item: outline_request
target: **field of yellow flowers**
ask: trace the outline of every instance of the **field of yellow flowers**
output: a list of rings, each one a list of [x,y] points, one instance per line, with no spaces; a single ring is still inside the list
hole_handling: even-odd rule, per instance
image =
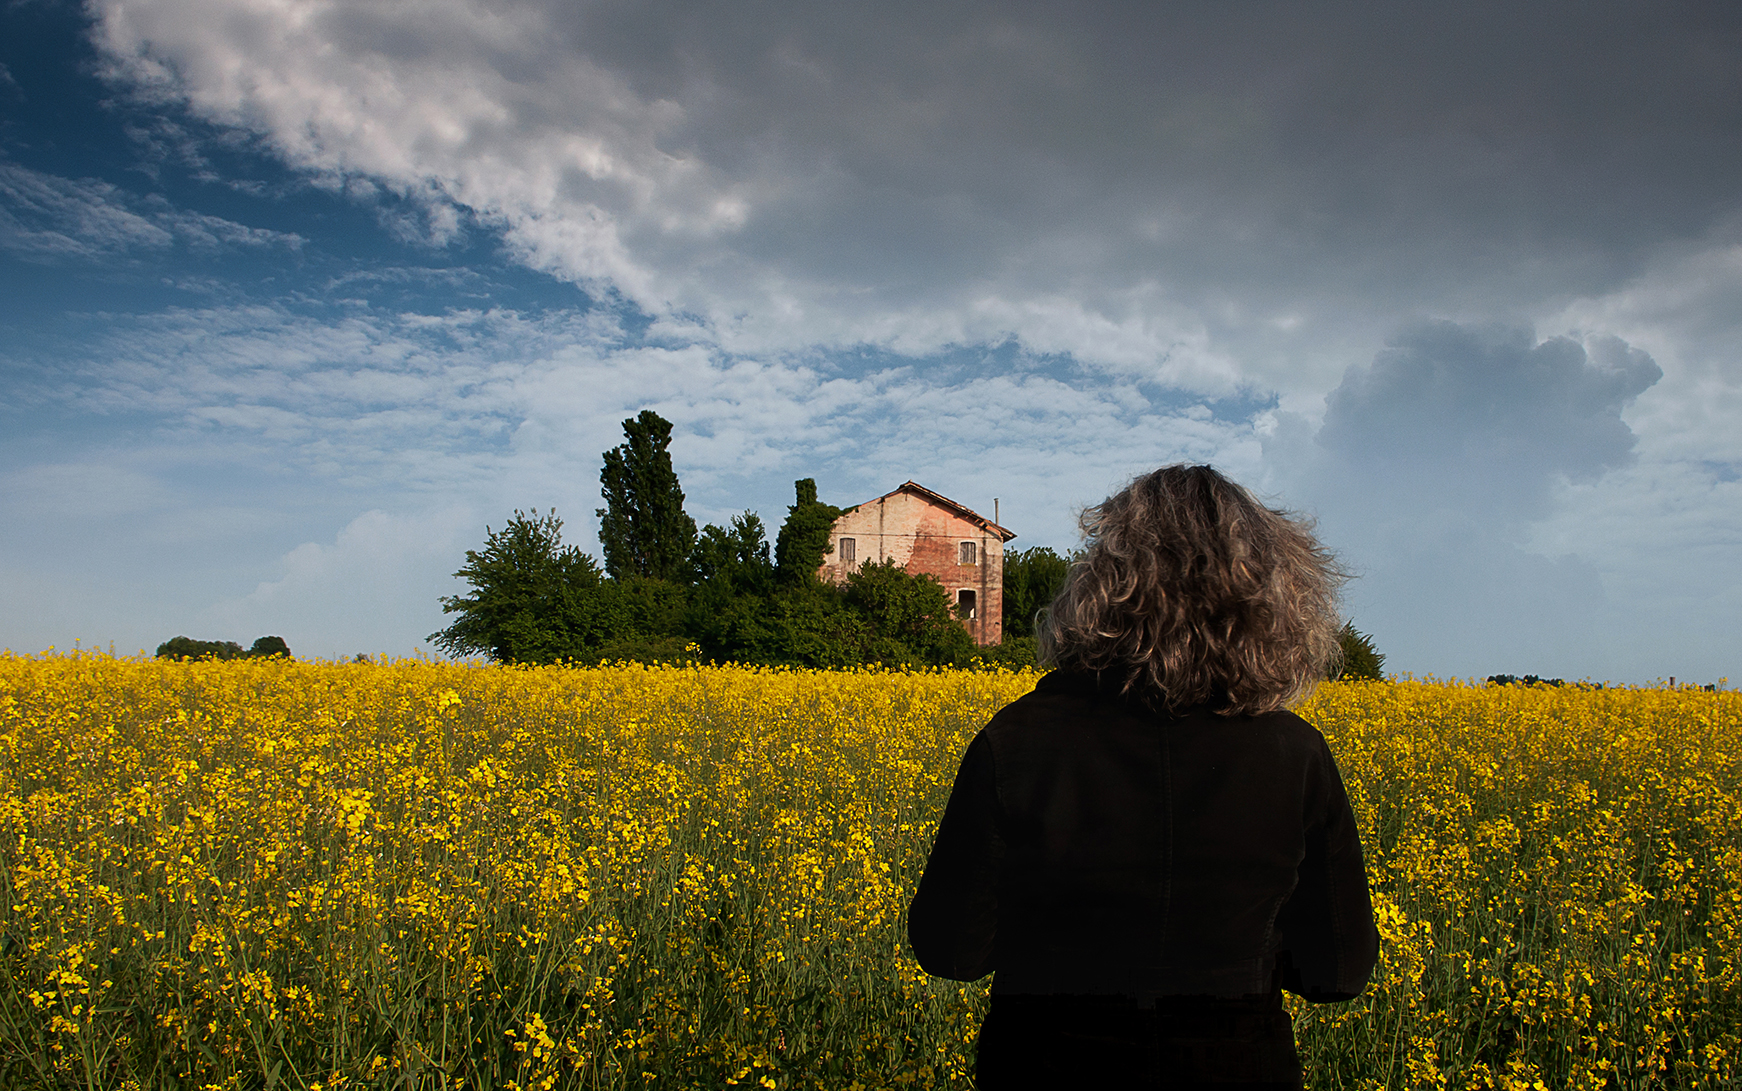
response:
[[[967,1087],[984,988],[928,979],[905,951],[903,915],[963,747],[993,711],[1033,687],[1034,672],[810,672],[724,667],[505,668],[450,664],[175,663],[78,654],[0,659],[0,1086],[50,1088]],[[1295,1009],[1310,1087],[1717,1088],[1742,1086],[1742,695],[1661,689],[1503,688],[1408,682],[1328,685],[1301,711],[1331,739],[1363,826],[1385,947],[1373,988],[1354,1004]]]

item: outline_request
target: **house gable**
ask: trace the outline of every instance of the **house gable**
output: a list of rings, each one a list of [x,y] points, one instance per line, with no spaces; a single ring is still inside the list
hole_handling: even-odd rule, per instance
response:
[[[995,644],[1002,640],[1002,575],[1003,545],[1017,535],[956,502],[910,481],[891,492],[850,509],[835,522],[830,535],[830,551],[819,570],[819,577],[839,583],[863,564],[892,560],[911,574],[931,575],[943,586],[953,601],[972,614],[961,622],[979,644]]]

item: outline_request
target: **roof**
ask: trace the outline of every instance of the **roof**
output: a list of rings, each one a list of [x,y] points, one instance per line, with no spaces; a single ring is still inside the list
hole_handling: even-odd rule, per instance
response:
[[[909,480],[891,492],[866,503],[876,502],[905,492],[916,496],[936,506],[950,511],[984,528],[1006,542],[1018,537],[1015,533],[997,524],[959,503]]]

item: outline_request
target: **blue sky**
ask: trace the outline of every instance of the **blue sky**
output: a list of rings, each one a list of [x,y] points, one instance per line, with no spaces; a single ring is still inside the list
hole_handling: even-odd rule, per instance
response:
[[[1174,460],[1211,461],[1277,504],[1308,513],[1354,571],[1345,609],[1402,671],[1465,677],[1501,672],[1632,680],[1742,678],[1742,88],[1742,18],[1731,5],[1192,6],[1121,4],[822,5],[321,0],[26,0],[0,9],[0,644],[16,651],[283,635],[300,656],[423,649],[464,553],[518,508],[557,509],[570,540],[593,548],[600,454],[642,407],[675,421],[674,457],[698,521],[754,509],[777,526],[798,476],[845,505],[913,480],[989,513],[995,496],[1020,545],[1072,546],[1075,513],[1140,472]]]

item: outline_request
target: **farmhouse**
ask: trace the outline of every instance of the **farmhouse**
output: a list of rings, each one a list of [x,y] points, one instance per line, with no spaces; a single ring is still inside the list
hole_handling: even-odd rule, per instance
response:
[[[820,577],[840,583],[861,565],[892,559],[912,575],[931,575],[941,583],[957,607],[961,621],[979,645],[996,644],[1002,640],[1002,579],[1003,545],[1017,535],[948,498],[909,481],[891,492],[850,509],[834,523],[830,536],[831,549],[819,571]]]

